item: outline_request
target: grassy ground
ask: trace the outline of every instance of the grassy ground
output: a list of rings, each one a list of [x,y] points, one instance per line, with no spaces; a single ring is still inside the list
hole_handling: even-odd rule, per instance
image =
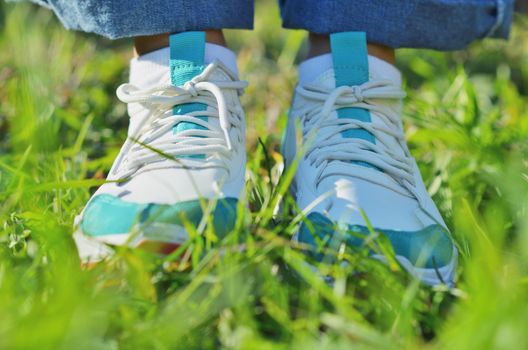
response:
[[[285,191],[287,182],[280,175],[279,141],[295,80],[298,50],[304,51],[304,33],[279,29],[277,10],[272,1],[259,3],[255,32],[228,32],[230,41],[239,54],[241,75],[252,83],[243,98],[249,130],[247,200],[251,209],[242,216],[236,231],[224,241],[210,246],[197,239],[192,240],[193,259],[187,264],[175,265],[176,256],[161,258],[140,251],[120,250],[114,259],[89,271],[81,270],[71,236],[73,220],[109,168],[125,136],[127,121],[125,106],[117,101],[114,90],[126,79],[130,48],[128,40],[113,43],[90,36],[64,31],[48,11],[26,5],[0,4],[0,223],[0,348],[5,349],[177,349],[330,349],[367,348],[528,349],[528,135],[528,21],[518,18],[510,43],[491,41],[474,44],[468,51],[445,54],[428,51],[402,50],[398,62],[404,73],[408,92],[404,117],[408,139],[430,191],[452,231],[460,251],[459,283],[454,290],[427,288],[408,278],[397,266],[391,269],[366,257],[365,250],[350,250],[338,258],[351,260],[349,267],[319,266],[337,279],[331,288],[303,266],[306,258],[288,243],[296,224],[292,217],[271,218],[274,205]]]

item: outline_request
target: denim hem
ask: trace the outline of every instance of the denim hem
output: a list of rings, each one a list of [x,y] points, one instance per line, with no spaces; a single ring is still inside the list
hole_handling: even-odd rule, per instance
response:
[[[513,15],[514,0],[402,0],[322,0],[316,1],[280,0],[283,27],[290,29],[303,29],[320,34],[328,34],[349,31],[366,31],[369,42],[385,45],[394,48],[425,48],[441,50],[454,50],[463,49],[475,40],[490,36],[497,38],[507,38],[509,34]]]
[[[514,0],[497,0],[496,8],[497,8],[496,22],[494,26],[490,29],[486,36],[494,38],[508,38],[510,32],[514,9]]]
[[[220,1],[200,0],[146,0],[126,1],[104,0],[46,0],[47,5],[53,10],[65,27],[69,29],[98,34],[111,39],[147,35],[228,28],[239,29],[253,29],[254,3],[250,0],[224,0]],[[38,0],[40,4],[44,0]]]
[[[284,28],[303,29],[316,33],[325,34],[349,31],[366,31],[368,41],[396,48],[407,47],[446,50],[463,49],[473,41],[485,37],[508,38],[513,16],[514,0],[353,0],[279,0]],[[109,0],[32,0],[52,9],[67,28],[101,35],[111,39],[144,35],[224,28],[253,29],[254,0],[139,0],[131,1]]]

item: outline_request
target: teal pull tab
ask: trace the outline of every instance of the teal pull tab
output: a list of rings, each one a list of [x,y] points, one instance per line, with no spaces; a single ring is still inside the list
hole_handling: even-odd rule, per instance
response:
[[[181,86],[203,72],[205,68],[205,32],[183,32],[185,33],[174,34],[169,36],[170,56],[169,66],[170,70],[171,84],[182,87]],[[184,115],[191,112],[202,111],[207,111],[207,105],[200,103],[188,103],[174,106],[173,111],[173,115]],[[183,131],[193,129],[197,129],[201,130],[206,129],[202,126],[191,122],[180,122],[173,126],[173,133],[176,134]],[[204,155],[189,155],[180,157],[184,158],[204,158]],[[197,116],[196,118],[207,121],[207,116]]]
[[[345,32],[341,33],[335,33],[330,35],[331,50],[335,75],[336,87],[360,85],[369,81],[369,73],[368,54],[366,37],[366,33],[362,32]],[[371,122],[371,117],[369,111],[365,109],[352,107],[342,108],[337,110],[338,118],[354,119],[366,122]],[[376,144],[375,136],[368,131],[363,129],[351,129],[343,132],[342,136],[346,138],[359,138]],[[363,162],[357,162],[364,165],[371,166]]]
[[[170,65],[171,83],[176,86],[182,86],[188,81],[203,72],[204,68],[205,46],[205,32],[183,32],[185,33],[174,34],[169,36],[170,56]]]

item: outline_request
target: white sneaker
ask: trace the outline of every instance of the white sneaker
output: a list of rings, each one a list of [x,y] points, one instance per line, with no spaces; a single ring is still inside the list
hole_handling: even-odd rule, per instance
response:
[[[203,32],[188,32],[170,36],[170,71],[168,62],[157,86],[145,89],[126,83],[118,88],[117,95],[124,102],[129,104],[130,125],[128,137],[112,167],[105,184],[100,187],[90,200],[77,220],[78,229],[74,236],[83,263],[97,262],[113,253],[111,246],[128,245],[132,247],[144,247],[165,253],[172,251],[188,239],[187,227],[192,226],[200,232],[211,222],[218,236],[223,236],[233,228],[236,220],[237,201],[244,187],[246,157],[244,143],[245,126],[244,115],[238,96],[248,84],[237,80],[236,76],[218,60],[206,65],[204,59],[205,36]]]
[[[292,191],[300,208],[304,211],[306,218],[296,236],[296,240],[316,247],[337,247],[343,243],[357,246],[364,244],[363,238],[370,234],[362,212],[363,211],[375,230],[384,234],[391,242],[398,260],[404,268],[427,284],[434,285],[442,283],[452,285],[457,261],[457,252],[443,219],[427,192],[415,161],[410,154],[405,141],[400,118],[402,100],[404,93],[401,89],[401,78],[397,69],[385,62],[367,55],[365,33],[348,32],[331,35],[331,54],[314,58],[308,65],[331,67],[311,81],[300,80],[291,109],[283,149],[287,167],[293,164],[297,154],[301,152],[292,186]],[[373,256],[382,260],[384,256],[372,251]],[[323,259],[320,248],[316,258]]]

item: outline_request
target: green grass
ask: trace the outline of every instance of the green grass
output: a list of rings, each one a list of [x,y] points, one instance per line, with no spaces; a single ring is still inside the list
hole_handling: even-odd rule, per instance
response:
[[[282,30],[273,1],[258,3],[255,32],[228,32],[228,40],[239,53],[239,71],[251,84],[243,98],[248,126],[247,202],[250,209],[243,214],[234,233],[215,245],[196,237],[189,243],[194,255],[188,264],[175,265],[176,255],[165,258],[121,248],[116,257],[92,270],[81,270],[71,236],[74,218],[102,180],[126,135],[126,107],[115,98],[115,88],[127,79],[127,64],[130,57],[130,41],[110,42],[96,37],[64,31],[50,13],[25,4],[0,4],[0,242],[0,349],[330,349],[369,348],[528,349],[528,94],[528,21],[518,17],[510,42],[490,41],[475,43],[465,52],[445,53],[402,49],[398,58],[408,89],[404,119],[412,154],[417,158],[429,190],[444,215],[460,251],[459,284],[453,290],[420,286],[396,267],[391,269],[369,258],[364,250],[347,250],[343,256],[351,262],[348,267],[320,264],[320,268],[337,279],[333,287],[322,282],[305,264],[307,258],[289,242],[296,223],[293,217],[272,217],[274,204],[284,195],[286,207],[292,203],[285,191],[288,178],[281,176],[280,137],[295,82],[299,52],[305,50],[303,32]]]

